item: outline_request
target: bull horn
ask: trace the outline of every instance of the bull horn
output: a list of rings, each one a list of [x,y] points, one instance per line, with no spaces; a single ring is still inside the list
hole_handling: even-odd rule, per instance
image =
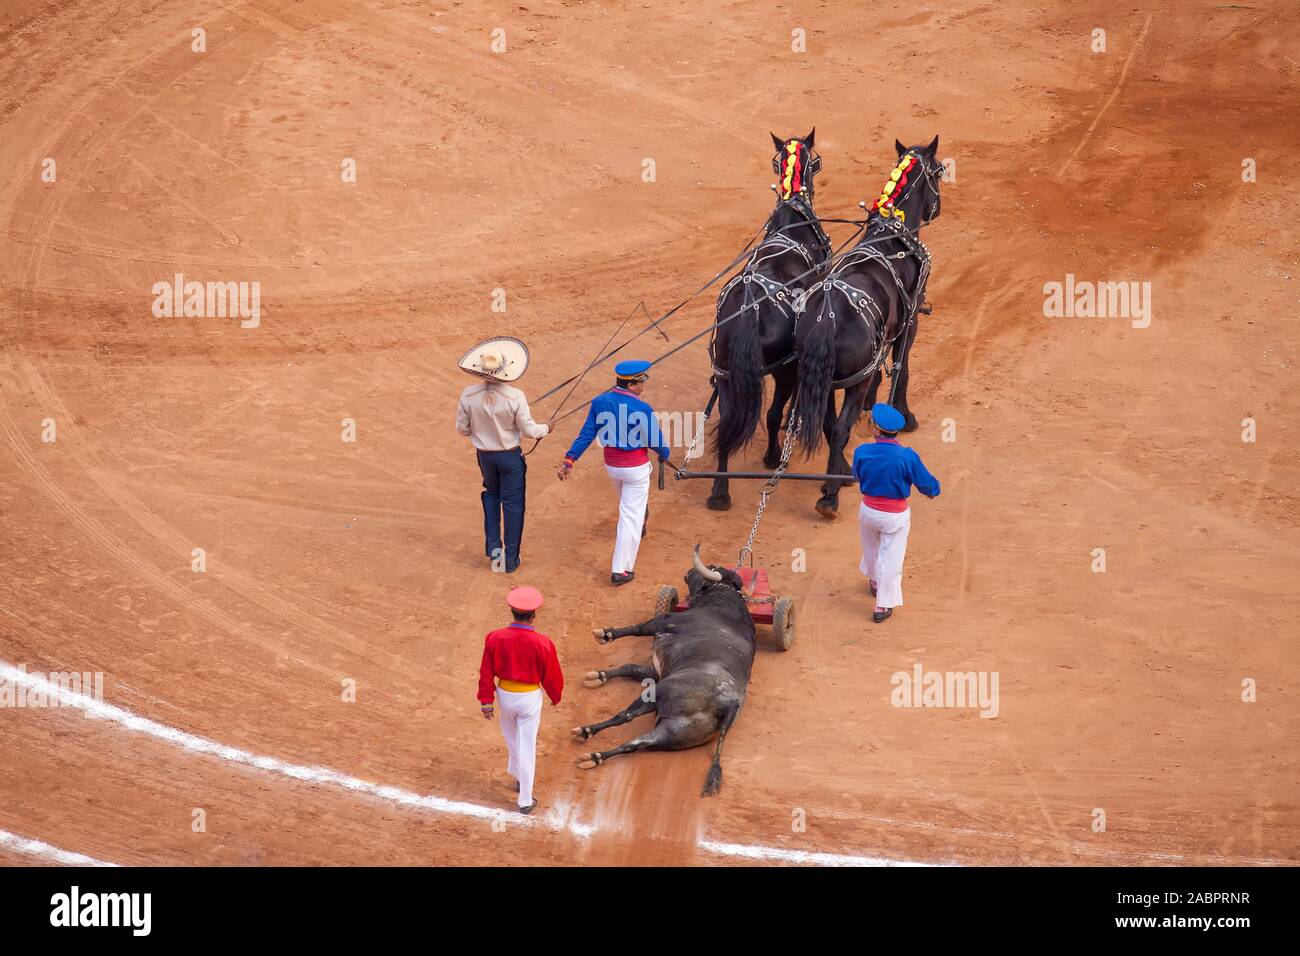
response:
[[[714,582],[720,582],[722,579],[722,573],[711,569],[703,563],[700,557],[700,546],[697,542],[693,552],[693,561],[695,569],[698,572],[705,578]]]

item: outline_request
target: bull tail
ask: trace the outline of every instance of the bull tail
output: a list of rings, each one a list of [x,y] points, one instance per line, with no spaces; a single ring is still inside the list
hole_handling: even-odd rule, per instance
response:
[[[815,321],[809,322],[807,334],[797,341],[799,357],[799,370],[795,400],[788,420],[801,422],[797,441],[806,455],[817,451],[822,439],[824,415],[833,392],[834,373],[836,362],[836,323],[827,313],[827,301],[823,295],[819,304],[821,311]],[[810,316],[805,312],[803,317],[806,321]]]
[[[741,700],[736,700],[727,703],[721,718],[719,733],[711,765],[707,775],[702,795],[707,796],[715,795],[719,792],[722,778],[721,757],[722,748],[727,734],[739,713],[741,706]]]

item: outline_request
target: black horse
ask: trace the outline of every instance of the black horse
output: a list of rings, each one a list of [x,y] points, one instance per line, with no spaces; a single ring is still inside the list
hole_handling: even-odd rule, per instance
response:
[[[872,207],[863,239],[834,263],[825,279],[808,293],[796,326],[795,342],[799,355],[799,379],[790,421],[799,423],[798,441],[806,455],[818,450],[823,434],[830,445],[827,474],[851,474],[844,452],[862,410],[875,404],[886,353],[892,350],[890,403],[905,416],[907,432],[915,430],[918,422],[908,407],[909,354],[917,332],[917,311],[924,305],[931,254],[919,239],[920,228],[939,216],[942,166],[936,159],[938,136],[929,145],[906,147],[896,140],[899,161]],[[841,482],[826,482],[815,508],[825,517],[836,517]],[[845,391],[842,408],[836,413],[834,391]]]
[[[794,392],[797,379],[794,334],[796,316],[794,306],[804,289],[819,281],[828,266],[832,247],[813,210],[814,178],[822,162],[814,150],[815,129],[805,137],[782,140],[771,134],[776,150],[772,165],[779,178],[777,205],[767,221],[765,235],[741,271],[724,286],[717,301],[717,320],[737,316],[716,329],[709,348],[719,403],[719,419],[713,438],[719,472],[727,472],[729,457],[747,445],[754,437],[762,408],[765,375],[772,374],[776,389],[766,420],[768,440],[764,464],[775,469],[781,456],[778,434],[785,407]],[[712,510],[729,510],[728,478],[716,478],[707,505]]]

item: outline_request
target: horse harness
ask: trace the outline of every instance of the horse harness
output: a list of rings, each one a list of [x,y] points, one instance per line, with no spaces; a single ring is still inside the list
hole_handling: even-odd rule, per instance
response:
[[[842,293],[854,311],[871,333],[880,330],[880,342],[876,354],[867,366],[846,378],[833,381],[832,386],[837,390],[850,388],[860,383],[878,370],[888,349],[916,325],[918,311],[924,303],[932,256],[918,235],[907,228],[899,219],[881,216],[875,221],[894,234],[883,238],[896,239],[904,245],[903,250],[892,254],[884,252],[878,247],[882,237],[866,235],[860,243],[841,258],[821,285],[825,296],[833,289]],[[904,308],[903,316],[893,337],[885,339],[886,318],[874,298],[844,280],[841,275],[848,267],[861,266],[874,261],[884,266],[894,283]],[[898,272],[895,263],[909,257],[916,259],[919,268],[915,290],[909,292]],[[897,359],[890,370],[891,379],[896,383],[899,364]],[[833,324],[837,319],[832,306],[828,315]]]
[[[751,309],[757,322],[760,300],[765,299],[772,302],[793,322],[802,307],[802,296],[793,296],[784,284],[758,271],[759,267],[768,260],[793,252],[801,257],[810,271],[819,271],[831,257],[832,245],[810,205],[801,194],[780,202],[794,207],[807,221],[793,224],[796,228],[807,227],[813,231],[818,244],[816,255],[804,244],[786,234],[784,229],[770,233],[754,250],[744,268],[728,282],[718,297],[722,302],[738,282],[743,286],[742,312]],[[727,377],[731,372],[719,367],[715,356],[716,328],[708,343],[708,352],[714,376],[718,379]],[[762,367],[759,374],[766,375],[795,361],[797,353],[792,350],[790,354],[777,361]],[[756,295],[754,289],[755,284],[762,292]]]

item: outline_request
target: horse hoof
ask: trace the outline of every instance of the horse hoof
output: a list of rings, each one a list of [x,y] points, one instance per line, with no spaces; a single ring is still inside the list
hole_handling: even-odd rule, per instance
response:
[[[599,753],[590,753],[581,758],[577,763],[577,767],[586,770],[592,769],[598,766],[601,762]]]
[[[837,507],[837,503],[826,499],[822,499],[816,503],[816,510],[823,518],[834,519],[838,518]]]
[[[607,679],[603,671],[590,671],[584,677],[584,685],[589,688],[596,688],[602,686],[606,683]]]
[[[917,430],[919,426],[918,421],[912,413],[908,412],[905,416],[905,424],[903,431],[907,433],[913,432]]]
[[[709,510],[720,511],[729,511],[731,507],[731,500],[729,496],[725,495],[715,495],[708,498],[706,503]]]
[[[572,732],[575,738],[579,742],[584,742],[590,735],[589,728],[580,726],[572,728]]]

